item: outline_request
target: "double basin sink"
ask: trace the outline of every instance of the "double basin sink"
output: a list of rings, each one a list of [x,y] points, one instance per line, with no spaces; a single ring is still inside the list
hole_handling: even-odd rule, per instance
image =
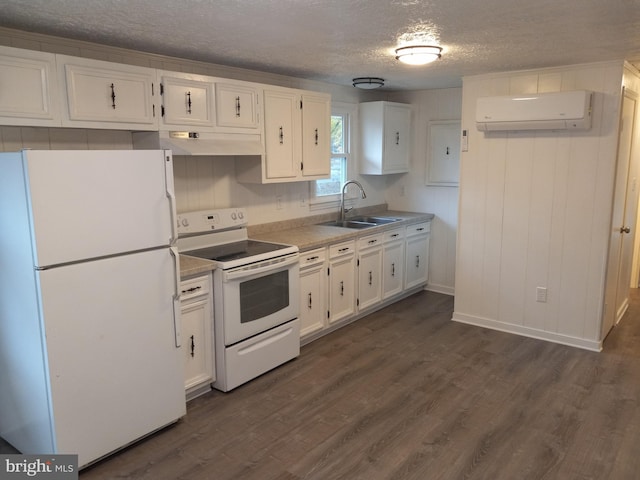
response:
[[[356,216],[344,221],[337,220],[320,223],[320,225],[334,226],[346,228],[359,229],[363,229],[392,223],[403,220],[400,218],[377,216]]]

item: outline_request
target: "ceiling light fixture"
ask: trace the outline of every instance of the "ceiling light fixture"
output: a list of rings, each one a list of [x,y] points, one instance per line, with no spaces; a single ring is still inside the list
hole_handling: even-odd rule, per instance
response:
[[[442,48],[437,46],[429,46],[416,45],[412,46],[401,47],[395,50],[397,60],[410,65],[423,65],[434,61],[441,58],[441,54]]]
[[[376,77],[360,77],[352,79],[353,85],[355,87],[363,89],[373,89],[378,88],[384,86],[384,79]]]

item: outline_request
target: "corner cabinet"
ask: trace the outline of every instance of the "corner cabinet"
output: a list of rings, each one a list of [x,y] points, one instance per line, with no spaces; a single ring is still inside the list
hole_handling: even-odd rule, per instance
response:
[[[185,389],[187,401],[211,390],[211,385],[215,379],[214,373],[213,336],[212,330],[213,320],[212,287],[211,274],[181,280],[181,302],[182,344],[184,363]]]
[[[0,47],[0,124],[20,126],[61,126],[55,60],[55,55],[42,52],[24,50],[8,47]]]
[[[330,121],[331,111],[329,95],[292,89],[271,87],[263,91],[264,107],[264,133],[265,153],[260,166],[243,158],[236,163],[236,170],[238,181],[246,183],[277,183],[315,180],[330,177]]]
[[[56,59],[59,79],[64,88],[67,108],[62,111],[62,125],[70,127],[144,130],[158,130],[158,121],[155,104],[157,91],[156,70],[147,68],[61,55],[57,55]]]
[[[409,172],[410,162],[411,122],[411,106],[406,104],[382,101],[361,103],[359,109],[361,159],[360,174],[378,175]]]

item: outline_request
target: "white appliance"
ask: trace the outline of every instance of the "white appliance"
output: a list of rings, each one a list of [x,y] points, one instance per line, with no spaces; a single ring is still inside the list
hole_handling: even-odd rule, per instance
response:
[[[177,244],[181,253],[214,261],[217,268],[213,271],[214,289],[214,333],[216,377],[214,388],[226,392],[298,356],[300,351],[299,294],[299,256],[297,247],[247,239],[247,214],[243,208],[209,211],[186,212],[178,216],[179,238]]]
[[[171,246],[176,236],[171,152],[154,151],[28,151],[0,154],[0,361],[0,435],[24,454],[77,454],[80,468],[166,425],[174,423],[186,413],[182,357],[179,347],[179,270],[177,250]]]
[[[560,92],[516,95],[478,98],[476,108],[476,126],[479,131],[538,130],[549,129],[566,129],[585,130],[591,127],[593,91],[567,91]]]

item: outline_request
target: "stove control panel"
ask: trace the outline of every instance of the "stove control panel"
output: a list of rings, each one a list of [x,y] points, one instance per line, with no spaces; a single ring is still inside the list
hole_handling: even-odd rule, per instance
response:
[[[230,209],[208,210],[185,212],[177,215],[177,222],[178,234],[181,235],[225,230],[247,226],[247,214],[245,208],[228,208]]]

